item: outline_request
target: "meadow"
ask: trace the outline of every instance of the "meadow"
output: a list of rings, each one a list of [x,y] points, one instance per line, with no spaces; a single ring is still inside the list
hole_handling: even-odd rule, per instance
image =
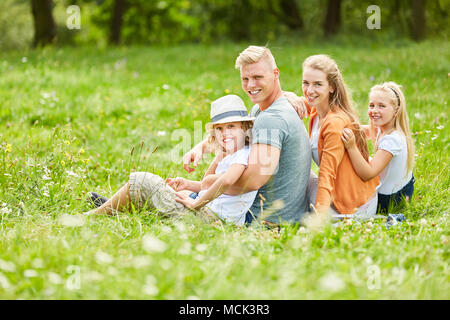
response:
[[[233,93],[242,97],[250,110],[251,103],[240,87],[239,71],[234,69],[235,57],[249,44],[225,44],[214,46],[184,45],[173,47],[66,48],[48,48],[23,52],[1,52],[0,60],[0,299],[450,299],[449,240],[449,131],[448,120],[450,49],[448,42],[427,41],[419,44],[409,43],[378,45],[307,43],[301,45],[275,44],[270,46],[278,63],[283,90],[301,92],[301,63],[309,54],[326,53],[335,58],[353,95],[355,106],[362,122],[367,122],[367,94],[374,84],[391,80],[403,85],[416,146],[415,191],[411,204],[396,210],[408,218],[405,222],[387,229],[384,219],[328,225],[322,231],[314,231],[302,226],[282,225],[280,231],[267,229],[258,224],[242,228],[227,224],[206,225],[192,214],[177,220],[167,219],[156,212],[134,211],[114,216],[84,216],[80,214],[90,209],[85,197],[88,191],[96,191],[110,197],[126,180],[131,171],[149,171],[165,177],[181,176],[200,179],[211,157],[203,160],[195,171],[188,175],[182,167],[181,158],[184,152],[201,140],[209,114],[210,102],[223,95]]]

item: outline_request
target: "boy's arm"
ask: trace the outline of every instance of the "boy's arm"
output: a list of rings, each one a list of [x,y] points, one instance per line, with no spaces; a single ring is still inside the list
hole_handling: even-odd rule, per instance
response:
[[[183,166],[185,170],[189,173],[195,170],[195,168],[190,167],[190,164],[193,163],[193,166],[196,167],[204,154],[207,154],[212,152],[213,151],[208,148],[208,144],[207,139],[204,139],[203,141],[198,144],[187,153],[183,156]]]
[[[356,146],[355,139],[353,133],[350,129],[343,129],[342,139],[347,150],[354,169],[357,174],[363,181],[367,181],[379,175],[389,163],[393,156],[390,152],[383,150],[378,150],[375,154],[372,160],[368,163],[363,157]]]
[[[187,207],[197,210],[219,196],[224,193],[224,191],[236,182],[245,170],[245,165],[241,164],[232,164],[225,174],[221,175],[205,193],[200,197],[194,200],[187,196],[181,193],[177,193],[176,201],[177,201],[183,204]]]
[[[166,181],[169,186],[176,191],[187,190],[188,190],[199,193],[201,189],[201,182],[187,179],[181,177],[177,177],[175,178],[167,178]]]
[[[215,172],[219,162],[223,159],[223,156],[221,155],[216,155],[216,156],[209,167],[205,173],[203,177],[203,179],[207,176],[213,174],[215,174]]]

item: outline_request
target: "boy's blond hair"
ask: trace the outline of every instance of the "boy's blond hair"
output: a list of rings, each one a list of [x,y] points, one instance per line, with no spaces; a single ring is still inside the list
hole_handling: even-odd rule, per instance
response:
[[[250,64],[256,63],[264,59],[268,62],[273,69],[277,68],[275,60],[271,52],[267,47],[257,46],[250,46],[240,53],[236,60],[235,67],[236,69],[240,69],[243,66]]]

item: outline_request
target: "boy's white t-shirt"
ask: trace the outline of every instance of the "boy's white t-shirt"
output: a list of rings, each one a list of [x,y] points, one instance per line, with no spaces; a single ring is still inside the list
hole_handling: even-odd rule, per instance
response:
[[[390,134],[382,137],[381,138],[378,143],[378,148],[387,151],[393,155],[391,160],[383,171],[379,174],[381,185],[378,190],[378,193],[387,195],[395,193],[401,190],[412,178],[412,171],[407,172],[407,165],[408,155],[406,139],[402,133],[398,131],[395,131]],[[378,135],[381,134],[379,130]]]
[[[218,197],[205,206],[217,214],[220,218],[230,222],[233,222],[237,225],[243,225],[245,221],[245,217],[247,212],[253,203],[257,193],[257,191],[253,191],[243,194],[234,196],[223,194]],[[232,164],[240,164],[248,166],[248,159],[250,151],[250,148],[246,146],[232,154],[228,155],[219,162],[215,172],[217,174],[222,174],[226,172]],[[199,192],[199,197],[207,190],[203,190]]]

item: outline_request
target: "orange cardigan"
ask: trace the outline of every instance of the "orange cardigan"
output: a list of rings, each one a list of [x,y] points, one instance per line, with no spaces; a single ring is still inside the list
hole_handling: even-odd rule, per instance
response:
[[[320,163],[318,181],[318,185],[315,205],[317,210],[327,212],[332,202],[337,210],[340,214],[351,214],[355,212],[357,208],[367,202],[374,193],[379,182],[378,175],[367,182],[362,181],[353,168],[352,163],[341,139],[342,130],[352,123],[346,114],[340,111],[335,112],[330,111],[327,115],[321,127],[318,142],[318,154]],[[318,118],[316,109],[313,106],[310,111],[309,134],[311,136],[312,125],[314,120]]]

